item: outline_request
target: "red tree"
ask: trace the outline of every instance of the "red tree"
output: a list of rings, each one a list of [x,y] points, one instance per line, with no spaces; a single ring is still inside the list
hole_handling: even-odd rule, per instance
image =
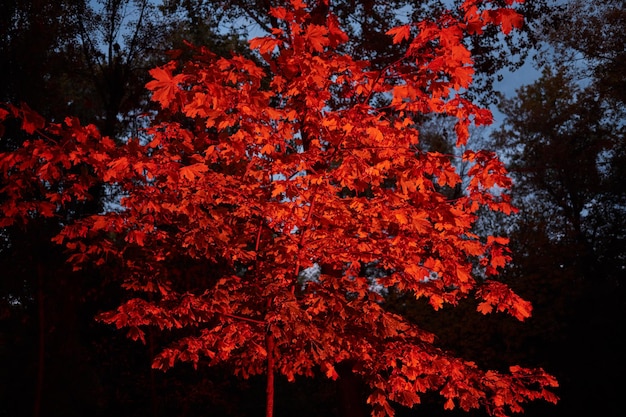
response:
[[[238,376],[267,373],[267,416],[273,414],[273,379],[276,372],[289,380],[321,370],[328,378],[337,379],[336,365],[345,363],[372,388],[368,400],[374,416],[393,415],[389,400],[410,407],[420,402],[420,394],[436,390],[446,399],[445,408],[469,409],[483,406],[496,417],[522,410],[521,403],[540,398],[557,401],[549,389],[557,382],[542,370],[512,366],[509,373],[486,371],[435,346],[434,337],[419,326],[385,310],[381,304],[386,287],[428,299],[434,310],[474,295],[480,312],[505,311],[522,320],[530,315],[530,304],[490,277],[508,260],[505,238],[492,236],[482,239],[471,230],[480,208],[508,212],[513,210],[503,192],[511,183],[494,153],[465,150],[461,159],[472,164],[462,197],[450,201],[444,190],[462,182],[449,156],[420,150],[417,115],[442,114],[456,117],[457,146],[465,144],[470,124],[490,124],[491,114],[462,97],[472,78],[472,59],[463,42],[466,36],[478,36],[485,25],[498,24],[506,34],[522,21],[512,8],[498,8],[485,0],[465,0],[461,21],[446,13],[439,20],[393,28],[388,33],[407,48],[405,57],[378,72],[334,49],[348,39],[331,13],[312,23],[306,4],[294,0],[270,13],[282,23],[270,36],[251,40],[251,47],[259,53],[263,66],[240,56],[221,58],[200,47],[195,59],[183,65],[175,61],[151,71],[154,80],[146,85],[162,108],[143,140],[131,139],[122,147],[74,119],[48,125],[26,106],[5,106],[0,112],[1,119],[18,118],[32,139],[13,152],[0,154],[4,182],[0,226],[27,221],[34,216],[56,216],[68,202],[88,198],[90,185],[103,183],[120,191],[119,207],[66,224],[55,240],[70,249],[69,261],[78,269],[87,262],[115,269],[133,296],[114,311],[101,314],[100,320],[128,330],[130,338],[144,340],[144,327],[153,325],[164,331],[183,329],[188,331],[156,356],[153,367],[167,370],[178,361],[206,364],[228,363]],[[322,273],[310,278],[302,271],[316,265]],[[366,268],[378,269],[374,279]],[[195,265],[193,274],[184,265]]]

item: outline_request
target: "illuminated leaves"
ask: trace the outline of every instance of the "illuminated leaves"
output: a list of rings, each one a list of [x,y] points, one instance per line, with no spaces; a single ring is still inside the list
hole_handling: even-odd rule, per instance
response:
[[[261,54],[265,54],[272,53],[277,48],[281,46],[283,42],[279,39],[271,37],[258,37],[253,39],[249,41],[250,48],[254,50],[258,50]]]
[[[513,9],[497,9],[495,10],[491,10],[485,11],[483,15],[485,22],[490,22],[495,24],[501,26],[503,34],[507,35],[515,28],[521,28],[523,24],[523,17]]]
[[[45,124],[44,118],[35,112],[26,104],[22,104],[19,112],[22,119],[22,129],[29,134],[33,134],[37,130],[43,128]]]
[[[308,25],[305,34],[304,38],[308,41],[314,51],[319,52],[323,52],[325,46],[329,45],[328,32],[327,28],[317,25]]]
[[[393,43],[396,44],[400,43],[405,40],[409,39],[411,32],[411,25],[403,25],[401,26],[395,27],[391,29],[386,32],[387,35],[393,36]]]
[[[173,66],[165,66],[163,67],[158,67],[150,70],[149,73],[154,79],[146,84],[146,89],[153,91],[152,100],[160,103],[163,108],[167,108],[174,99],[180,83],[183,82],[184,78],[183,74],[172,75]]]
[[[491,313],[494,309],[499,312],[507,312],[515,317],[519,320],[523,320],[530,317],[532,309],[531,304],[517,295],[509,288],[506,285],[496,281],[487,281],[477,292],[477,297],[483,300],[478,306],[478,311],[484,314]]]
[[[290,380],[319,371],[329,379],[338,379],[337,365],[349,362],[372,390],[368,400],[375,416],[393,415],[390,400],[410,407],[420,402],[419,393],[438,390],[445,399],[445,407],[467,410],[483,405],[496,415],[527,400],[553,397],[545,388],[554,383],[542,370],[523,381],[481,369],[433,346],[436,339],[417,324],[383,309],[384,297],[390,289],[427,300],[434,309],[457,304],[461,298],[475,294],[480,312],[504,311],[523,321],[530,315],[531,307],[504,284],[482,278],[493,275],[509,261],[505,238],[477,236],[472,230],[480,208],[512,212],[505,193],[511,182],[494,153],[466,150],[461,159],[469,168],[464,179],[450,156],[420,149],[418,121],[422,115],[441,114],[456,118],[457,146],[465,145],[471,123],[489,124],[491,115],[462,96],[473,76],[472,59],[464,45],[469,23],[446,15],[436,22],[424,22],[388,30],[394,43],[407,46],[405,57],[379,72],[370,70],[369,64],[333,50],[347,37],[331,14],[324,25],[310,24],[304,3],[295,1],[270,13],[290,30],[274,29],[271,35],[249,42],[264,65],[237,55],[223,59],[199,47],[194,61],[183,64],[173,62],[150,71],[154,79],[146,85],[171,119],[146,128],[146,141],[132,139],[119,146],[73,119],[49,127],[25,107],[0,111],[0,118],[19,117],[26,133],[35,136],[16,151],[0,155],[0,166],[3,180],[0,225],[29,221],[35,215],[50,217],[70,201],[88,197],[88,188],[96,183],[119,191],[115,209],[65,225],[55,241],[66,245],[75,268],[87,263],[110,268],[137,297],[98,317],[104,322],[127,329],[130,338],[144,341],[145,326],[178,330],[181,335],[157,355],[152,367],[165,370],[180,362],[230,365],[234,373],[243,377],[263,373],[269,356],[275,359],[275,369]],[[500,25],[506,31],[519,24],[514,14],[490,9],[482,15],[476,1],[466,2],[466,17]],[[447,189],[461,188],[459,196],[451,200]],[[383,97],[392,97],[387,106],[376,107]]]
[[[196,164],[185,166],[180,169],[180,176],[185,179],[192,182],[196,180],[201,177],[203,173],[207,172],[209,169],[207,165],[203,163],[196,163]]]

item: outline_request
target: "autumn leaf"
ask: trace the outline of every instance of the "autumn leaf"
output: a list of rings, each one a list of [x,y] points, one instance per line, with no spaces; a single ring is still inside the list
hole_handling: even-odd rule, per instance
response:
[[[307,26],[306,30],[305,39],[307,39],[313,50],[317,52],[323,52],[325,46],[329,45],[328,32],[328,28],[318,25],[311,25]]]
[[[503,33],[507,35],[515,28],[520,29],[523,25],[523,19],[522,15],[511,9],[502,9],[500,13],[500,19],[503,31]]]
[[[272,7],[269,12],[270,15],[278,19],[282,20],[286,20],[290,14],[285,7]]]
[[[449,410],[453,410],[455,407],[454,401],[450,398],[449,398],[444,405],[444,409]]]
[[[366,130],[369,136],[376,142],[382,142],[384,138],[383,133],[376,127],[368,127]]]
[[[152,69],[149,72],[154,79],[146,84],[146,89],[153,91],[152,100],[160,103],[163,108],[167,108],[174,99],[179,89],[179,84],[184,81],[184,75],[180,74],[173,76],[172,73],[173,65],[170,64]]]
[[[105,181],[108,181],[119,177],[123,175],[127,174],[130,163],[128,157],[124,156],[110,162],[107,168],[108,168],[103,177]]]
[[[491,303],[485,301],[478,304],[477,311],[485,315],[490,313],[493,311],[493,307]]]
[[[127,242],[131,243],[135,243],[140,246],[144,246],[145,243],[146,233],[142,231],[137,230],[133,230],[128,233],[128,234],[125,239]]]
[[[10,113],[9,111],[5,109],[0,107],[0,122],[4,121],[6,118]]]
[[[401,26],[395,27],[391,29],[386,32],[387,35],[393,36],[393,43],[398,44],[405,40],[410,39],[411,25],[403,25]]]
[[[327,378],[329,378],[333,380],[335,380],[339,378],[339,376],[335,369],[331,364],[327,363],[323,363],[322,365],[322,369],[324,372]]]
[[[198,178],[202,176],[202,174],[208,171],[209,169],[207,165],[203,163],[196,163],[196,164],[185,166],[180,169],[180,176],[190,181],[194,181]]]
[[[496,25],[500,25],[504,34],[507,35],[515,28],[521,28],[523,25],[523,17],[519,13],[512,9],[507,8],[505,9],[487,10],[483,12],[483,16],[485,21],[492,22],[496,24]]]
[[[347,35],[341,28],[337,17],[333,15],[329,15],[327,20],[329,35],[330,46],[335,47],[348,41],[349,39]]]
[[[266,54],[274,52],[278,48],[282,45],[283,41],[271,36],[261,37],[254,38],[249,41],[250,47],[252,49],[258,49],[261,54]]]
[[[29,134],[33,134],[36,130],[41,129],[45,126],[45,119],[40,115],[34,111],[26,104],[22,103],[20,111],[22,115],[22,129]]]

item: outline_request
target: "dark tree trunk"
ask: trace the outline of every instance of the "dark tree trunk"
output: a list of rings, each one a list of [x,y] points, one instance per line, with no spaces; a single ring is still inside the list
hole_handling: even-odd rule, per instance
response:
[[[337,365],[337,371],[340,377],[337,381],[337,392],[339,407],[339,415],[342,417],[367,417],[370,415],[365,405],[364,388],[362,380],[352,370],[352,364],[347,362]]]
[[[272,334],[268,333],[266,337],[267,361],[267,374],[266,397],[266,417],[273,417],[274,407],[274,338]]]
[[[33,404],[33,417],[40,417],[41,413],[45,370],[45,304],[43,287],[44,283],[44,266],[40,263],[37,268],[37,298],[38,320],[38,340],[37,363],[37,376],[35,390],[35,396]]]

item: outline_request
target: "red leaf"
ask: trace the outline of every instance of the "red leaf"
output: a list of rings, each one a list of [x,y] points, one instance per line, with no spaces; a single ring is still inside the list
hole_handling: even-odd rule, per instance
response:
[[[290,14],[284,7],[272,7],[269,12],[270,15],[277,18],[278,19],[283,20],[287,19]]]
[[[45,125],[45,119],[40,115],[34,111],[27,105],[23,103],[21,106],[22,120],[22,129],[28,133],[32,134],[38,129],[42,129]]]
[[[396,44],[401,43],[401,42],[410,38],[411,25],[403,25],[401,26],[395,27],[391,29],[386,32],[387,35],[393,35],[393,43]]]
[[[327,28],[319,25],[312,24],[307,27],[305,37],[309,42],[313,50],[317,52],[324,52],[324,47],[329,45],[328,32]]]
[[[498,9],[496,10],[488,10],[483,12],[483,15],[486,21],[492,22],[502,27],[502,32],[507,35],[515,28],[521,28],[523,25],[523,18],[521,14],[512,9]]]
[[[184,79],[184,75],[180,74],[173,76],[172,73],[172,65],[168,64],[168,65],[151,69],[149,72],[154,79],[146,84],[146,88],[153,91],[152,100],[160,103],[163,108],[167,108],[175,97],[179,89],[179,85]]]
[[[124,156],[112,161],[108,165],[108,169],[104,175],[104,180],[107,181],[118,178],[127,173],[130,163],[127,157]]]
[[[190,181],[195,181],[197,177],[201,177],[203,173],[207,172],[209,169],[207,165],[203,163],[198,163],[191,165],[182,167],[180,170],[180,176]]]
[[[283,44],[283,41],[270,36],[265,37],[260,37],[254,38],[249,41],[250,47],[252,49],[258,49],[261,54],[266,54],[274,52],[278,48]]]
[[[142,231],[137,230],[133,230],[128,233],[125,240],[130,243],[135,243],[140,246],[144,246],[145,245],[145,241],[146,233]]]

